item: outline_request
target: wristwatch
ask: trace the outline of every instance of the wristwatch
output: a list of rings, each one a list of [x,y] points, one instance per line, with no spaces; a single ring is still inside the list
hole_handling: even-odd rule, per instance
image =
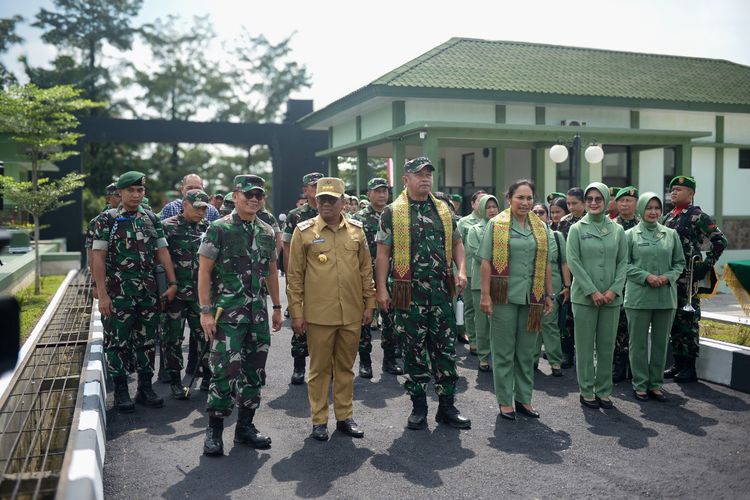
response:
[[[282,306],[280,305],[274,305],[271,307],[275,310],[279,310],[282,309]]]
[[[168,285],[171,286],[173,285],[176,286],[178,285],[178,282],[176,281],[168,281]]]
[[[211,314],[213,309],[212,306],[208,305],[201,305],[200,308],[200,313],[203,314]]]

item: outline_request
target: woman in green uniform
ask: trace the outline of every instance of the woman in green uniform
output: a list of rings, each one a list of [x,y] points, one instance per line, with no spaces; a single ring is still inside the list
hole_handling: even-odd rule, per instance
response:
[[[610,408],[614,406],[610,398],[612,390],[612,367],[615,339],[627,268],[627,248],[625,235],[621,226],[607,217],[605,211],[609,203],[609,188],[602,183],[594,182],[589,185],[583,193],[587,214],[570,228],[567,241],[567,254],[570,271],[573,276],[571,298],[574,321],[574,331],[576,351],[576,366],[581,405],[591,408]]]
[[[478,254],[482,261],[480,274],[481,278],[480,309],[490,316],[490,344],[495,392],[501,416],[515,421],[515,411],[534,418],[540,417],[531,404],[533,388],[533,367],[537,333],[542,329],[543,314],[552,310],[552,283],[549,259],[552,235],[547,225],[532,212],[534,189],[532,181],[520,180],[511,184],[506,195],[510,207],[499,214],[487,223]]]
[[[481,258],[477,255],[488,220],[496,216],[499,211],[499,205],[497,199],[491,195],[485,195],[480,200],[478,211],[479,222],[471,226],[468,231],[465,246],[467,265],[471,278],[471,290],[475,305],[479,303],[481,296]],[[490,317],[480,309],[476,308],[474,313],[477,344],[476,348],[479,359],[479,371],[491,372],[490,357],[489,324]]]
[[[625,232],[628,249],[628,263],[624,305],[628,321],[630,362],[633,376],[632,382],[634,395],[640,401],[647,401],[649,396],[661,402],[667,401],[662,389],[668,339],[677,306],[677,290],[676,283],[685,265],[684,253],[677,232],[659,223],[662,213],[662,201],[656,193],[648,192],[638,198],[637,211],[641,219],[638,225]],[[651,334],[651,347],[649,356],[648,339],[650,328]]]
[[[553,308],[552,312],[544,317],[541,334],[537,337],[537,344],[534,367],[537,366],[541,348],[544,344],[546,358],[550,364],[552,376],[559,377],[563,375],[561,367],[562,356],[561,341],[561,331],[558,311],[559,305],[568,301],[570,296],[570,275],[566,257],[564,236],[559,232],[553,230],[550,245],[550,259],[552,272]],[[541,203],[534,205],[532,211],[541,219],[549,225],[549,218],[546,206]]]

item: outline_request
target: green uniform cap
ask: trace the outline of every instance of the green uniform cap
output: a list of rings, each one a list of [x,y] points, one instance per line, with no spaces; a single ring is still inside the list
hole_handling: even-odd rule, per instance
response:
[[[566,197],[567,196],[563,193],[559,192],[553,192],[549,194],[548,194],[546,198],[548,204],[552,203],[553,200],[557,198],[561,198],[565,199]]]
[[[137,171],[128,171],[120,176],[116,183],[116,189],[123,189],[134,185],[141,186],[145,186],[145,174]]]
[[[362,201],[369,201],[368,196],[363,194],[359,196],[359,200]]]
[[[207,207],[209,204],[209,196],[202,190],[194,189],[187,192],[184,198],[183,203],[189,203],[192,207],[197,209]]]
[[[431,171],[434,171],[435,169],[428,157],[419,157],[407,161],[404,166],[405,173],[416,173],[427,167],[429,167]]]
[[[235,207],[234,202],[231,196],[226,196],[224,199],[222,204],[220,208],[220,213],[230,213]]]
[[[620,187],[609,186],[609,191],[610,199],[614,199],[617,197],[616,196],[621,189]]]
[[[339,178],[329,177],[322,177],[317,182],[316,198],[325,195],[332,196],[338,198],[345,194],[345,186],[343,180]]]
[[[386,179],[377,177],[369,180],[367,186],[368,191],[382,187],[389,188],[388,183]],[[359,197],[362,198],[362,196]],[[366,195],[365,198],[366,200]]]
[[[315,185],[320,179],[324,177],[323,173],[313,172],[305,175],[304,175],[302,179],[303,185]]]
[[[107,186],[106,186],[105,190],[106,196],[110,196],[117,193],[117,187],[115,183],[112,183]]]
[[[675,185],[684,186],[693,189],[695,192],[696,186],[696,182],[694,178],[689,176],[685,176],[681,175],[682,176],[677,176],[672,179],[669,184],[670,190]]]
[[[451,200],[460,202],[461,204],[463,200],[463,199],[461,195],[459,194],[452,194],[451,196]]]
[[[234,191],[247,192],[253,190],[260,190],[265,193],[265,180],[261,177],[254,175],[239,175],[235,177],[233,182],[234,186]]]
[[[616,193],[615,200],[619,200],[621,197],[628,196],[633,197],[637,199],[639,197],[639,193],[637,188],[633,186],[627,186],[622,188]]]

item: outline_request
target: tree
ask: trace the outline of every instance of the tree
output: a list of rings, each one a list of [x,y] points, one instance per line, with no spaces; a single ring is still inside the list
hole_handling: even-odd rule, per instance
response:
[[[18,23],[23,21],[23,17],[17,15],[10,18],[0,18],[0,54],[6,52],[11,45],[20,43],[24,40],[14,32]],[[13,74],[0,62],[0,88],[3,88],[8,85],[16,83],[16,80]]]
[[[36,207],[44,208],[45,204],[40,193],[40,185],[56,186],[52,183],[41,182],[37,175],[40,160],[60,161],[77,154],[77,151],[62,148],[74,146],[82,134],[74,131],[79,123],[74,114],[105,105],[80,97],[81,91],[69,86],[58,86],[47,89],[41,89],[32,83],[24,86],[14,85],[0,92],[0,133],[5,133],[23,148],[31,160],[32,178],[30,185],[30,196],[35,199],[31,214],[34,222],[35,256],[35,293],[39,293],[39,279],[40,271],[39,248],[40,217],[45,211],[40,212]]]

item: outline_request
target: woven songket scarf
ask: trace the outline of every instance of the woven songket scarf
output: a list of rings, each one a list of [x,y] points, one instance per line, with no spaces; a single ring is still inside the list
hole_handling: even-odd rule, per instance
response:
[[[411,303],[411,280],[412,274],[410,205],[406,190],[405,189],[392,204],[393,218],[394,258],[393,279],[393,304],[395,309],[404,310],[409,310]],[[444,229],[445,239],[445,253],[448,279],[447,286],[451,296],[455,296],[455,284],[453,280],[451,265],[452,261],[452,219],[450,210],[445,203],[438,200],[430,194],[433,203],[437,210]]]
[[[512,222],[511,209],[506,209],[490,221],[494,223],[492,246],[492,268],[490,288],[490,295],[494,304],[508,304],[508,281],[510,274],[511,257],[510,252],[510,238]],[[527,325],[527,330],[538,333],[541,329],[544,304],[546,272],[548,248],[546,224],[533,213],[529,213],[526,220],[530,225],[536,244],[536,250],[534,260],[534,267]]]

